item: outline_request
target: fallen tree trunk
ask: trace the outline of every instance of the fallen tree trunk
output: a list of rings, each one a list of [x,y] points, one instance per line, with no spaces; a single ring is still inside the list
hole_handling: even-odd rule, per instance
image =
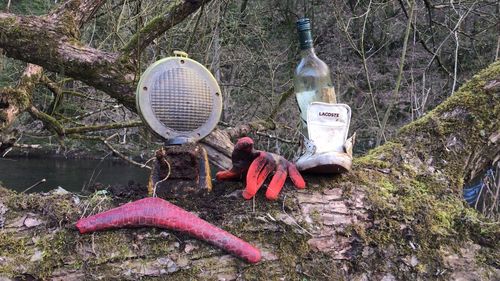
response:
[[[130,109],[135,112],[135,88],[140,74],[133,64],[133,58],[126,52],[109,52],[87,46],[80,42],[80,27],[107,1],[99,0],[68,0],[60,8],[45,16],[21,16],[0,12],[0,46],[8,57],[39,65],[47,70],[74,78],[105,92]],[[198,8],[208,0],[194,0],[190,1],[175,1],[160,15],[136,34],[128,46],[142,50],[154,39],[198,9]],[[141,40],[140,45],[137,39],[140,35]]]
[[[466,206],[461,196],[462,184],[490,164],[500,154],[498,121],[500,117],[500,62],[496,62],[476,76],[445,102],[422,118],[402,128],[397,138],[355,160],[353,173],[336,177],[306,177],[309,186],[301,192],[288,187],[278,202],[268,202],[260,192],[255,201],[245,201],[233,191],[243,188],[241,183],[225,184],[215,183],[213,192],[207,196],[173,201],[177,205],[194,212],[204,219],[260,247],[263,253],[263,261],[255,265],[249,265],[209,245],[171,231],[144,228],[110,231],[81,236],[73,227],[78,218],[108,209],[125,201],[97,193],[87,198],[79,198],[72,194],[26,195],[0,188],[0,278],[31,277],[55,280],[107,279],[171,278],[181,280],[191,279],[260,280],[276,279],[293,280],[300,279],[323,280],[341,279],[356,280],[406,280],[427,279],[500,280],[499,259],[499,222],[487,222],[477,213]]]

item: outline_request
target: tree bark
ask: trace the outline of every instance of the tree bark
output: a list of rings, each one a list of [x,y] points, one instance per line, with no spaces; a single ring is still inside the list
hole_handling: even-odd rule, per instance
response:
[[[78,1],[76,0],[67,2],[54,12],[46,16],[19,16],[7,13],[0,13],[0,46],[8,57],[39,65],[48,70],[74,78],[105,92],[135,112],[135,91],[138,74],[128,53],[129,49],[138,47],[140,51],[148,46],[154,39],[198,9],[207,0],[175,1],[173,5],[136,34],[122,52],[108,52],[83,45],[79,40],[79,29],[102,4],[107,1],[97,0]]]
[[[120,54],[100,50],[83,45],[78,41],[79,30],[74,19],[69,17],[62,21],[62,19],[56,20],[52,17],[20,16],[10,14],[0,13],[0,46],[9,57],[36,64],[47,70],[66,75],[82,81],[94,87],[107,93],[130,109],[135,110],[134,80],[135,76],[132,63],[127,59],[121,59]]]
[[[42,74],[43,69],[39,66],[31,64],[28,64],[21,76],[20,82],[16,88],[8,88],[0,89],[0,130],[7,128],[13,123],[19,113],[25,111],[31,103],[31,94]]]
[[[255,201],[244,201],[236,191],[242,189],[243,183],[215,183],[213,192],[206,196],[172,201],[180,206],[259,247],[263,253],[263,261],[255,265],[249,265],[209,245],[172,231],[143,228],[111,231],[80,236],[72,225],[79,218],[108,209],[125,201],[97,193],[84,199],[71,194],[19,194],[0,188],[0,220],[4,226],[0,231],[0,278],[31,277],[53,280],[109,279],[134,280],[141,278],[184,280],[188,279],[263,280],[281,279],[286,280],[418,280],[437,279],[460,280],[496,280],[500,279],[499,252],[500,225],[496,222],[489,222],[464,204],[461,194],[463,184],[499,156],[500,84],[500,62],[496,62],[473,78],[445,102],[422,118],[402,128],[396,138],[361,158],[355,159],[353,173],[335,177],[306,176],[307,189],[299,191],[286,187],[278,202],[268,202],[260,192]]]

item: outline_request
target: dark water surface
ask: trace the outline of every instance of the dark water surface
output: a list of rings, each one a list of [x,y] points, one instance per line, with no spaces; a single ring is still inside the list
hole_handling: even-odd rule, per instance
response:
[[[23,191],[37,182],[45,178],[47,181],[33,188],[28,192],[35,192],[48,191],[59,186],[69,191],[77,192],[81,191],[83,187],[97,183],[101,183],[105,185],[127,184],[130,180],[146,186],[149,170],[132,165],[128,165],[122,161],[110,160],[65,159],[22,158],[10,159],[0,158],[0,181],[3,186],[19,191]]]

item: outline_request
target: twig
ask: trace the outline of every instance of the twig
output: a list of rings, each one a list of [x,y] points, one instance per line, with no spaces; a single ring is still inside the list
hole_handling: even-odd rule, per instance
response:
[[[275,136],[259,131],[256,132],[257,135],[266,137],[270,139],[274,139],[281,142],[285,143],[294,144],[298,144],[299,142],[282,138],[278,136]]]
[[[370,0],[367,9],[363,24],[361,39],[361,44],[360,48],[361,56],[363,62],[363,66],[368,86],[369,90],[370,97],[373,109],[374,110],[379,129],[383,127],[382,126],[378,112],[375,102],[369,73],[368,69],[366,56],[365,51],[364,41],[366,26],[367,21],[370,10],[371,10],[372,0]],[[385,135],[383,132],[383,136],[385,140]]]
[[[12,149],[12,147],[10,147],[2,154],[2,158],[4,158]]]
[[[24,148],[35,149],[39,149],[43,147],[39,144],[20,144],[16,143],[12,146],[19,148]]]
[[[459,42],[459,38],[457,30],[456,30],[453,32],[456,44],[454,55],[454,65],[453,82],[451,90],[451,94],[453,94],[455,90],[457,81],[458,61]],[[460,14],[455,8],[453,1],[450,1],[451,4],[454,11],[460,16]]]
[[[63,90],[63,94],[67,94],[82,98],[88,100],[90,100],[100,102],[111,103],[116,104],[116,101],[110,100],[105,100],[101,98],[95,98],[77,91],[71,90]]]
[[[426,51],[433,56],[431,60],[431,64],[435,59],[438,64],[438,65],[448,76],[452,76],[449,70],[445,67],[436,51],[435,53],[430,47],[429,47],[418,29],[417,25],[412,22],[412,28],[415,30],[416,36],[418,40]],[[403,0],[398,0],[399,3],[407,19],[409,19],[408,14],[404,5],[402,1]],[[432,25],[431,10],[428,10],[429,16],[429,24],[431,31],[432,29]],[[434,36],[431,36],[432,41],[434,46]],[[427,0],[425,0],[424,3],[427,7]],[[430,32],[433,33],[435,32]]]
[[[197,29],[199,25],[200,20],[203,14],[204,10],[205,3],[203,3],[200,9],[200,11],[194,26],[189,38],[184,48],[184,49],[188,54],[190,49],[192,41],[192,40],[194,37]]]
[[[385,113],[380,130],[379,131],[376,142],[376,146],[380,145],[390,113],[395,102],[399,96],[399,90],[403,74],[403,67],[405,63],[406,54],[409,37],[410,31],[412,24],[413,16],[414,12],[415,0],[412,0],[410,5],[410,15],[408,21],[407,27],[406,28],[404,40],[402,53],[401,55],[399,69],[399,73],[397,78],[396,85],[392,99]]]
[[[65,134],[76,134],[97,131],[116,129],[133,127],[137,127],[142,125],[142,121],[138,120],[137,121],[133,121],[126,123],[117,123],[101,125],[89,126],[85,126],[69,128],[64,129]]]
[[[494,61],[495,61],[499,59],[500,47],[500,33],[498,36],[497,43],[497,47],[496,49]]]
[[[278,102],[274,107],[268,117],[269,121],[270,120],[275,118],[281,106],[292,96],[293,96],[294,90],[293,92],[293,87],[292,87],[288,89],[288,90],[281,94],[280,98]]]
[[[95,178],[94,177],[96,170],[106,158],[107,157],[111,154],[113,153],[111,152],[105,155],[105,156],[100,159],[99,163],[95,166],[93,170],[90,178],[87,185],[84,184],[81,191],[83,192],[84,191],[86,186],[90,187],[92,184],[93,179],[94,181],[95,182],[97,178],[100,174],[102,172],[102,168],[99,172]]]
[[[123,107],[123,105],[113,104],[115,105],[111,105],[92,111],[88,112],[84,114],[79,115],[73,118],[76,119],[76,120],[84,118],[97,113],[111,109],[117,109],[121,107]]]
[[[25,193],[35,187],[41,184],[46,182],[46,179],[44,178],[42,179],[29,187],[20,193]]]
[[[120,152],[112,146],[109,142],[109,140],[119,135],[116,133],[110,136],[111,137],[106,138],[99,136],[88,136],[76,134],[71,135],[70,137],[73,138],[81,139],[94,140],[101,141],[116,155],[127,162],[134,165],[151,170],[152,168],[144,164],[139,163],[133,160],[128,158],[127,156]]]
[[[40,82],[42,82],[54,95],[54,97],[52,103],[50,107],[50,115],[54,115],[54,114],[61,103],[63,98],[63,92],[61,88],[58,85],[45,75],[42,75]]]
[[[282,205],[282,209],[283,213],[289,217],[297,227],[303,231],[311,236],[314,236],[310,232],[298,224],[296,220],[290,215],[285,211],[285,203],[287,195],[285,193]]]
[[[463,20],[466,18],[473,8],[478,1],[476,1],[472,3],[472,4],[466,12],[465,14],[460,17],[455,26],[447,36],[445,37],[436,50],[433,56],[427,66],[425,71],[427,71],[430,67],[432,64],[432,63],[437,56],[440,50],[444,45],[444,44],[453,33],[454,31],[458,29]]]
[[[148,159],[145,163],[141,165],[141,169],[142,168],[146,167],[148,163],[155,159],[155,157],[151,157],[153,158]]]
[[[109,143],[109,139],[110,139],[116,136],[118,134],[115,134],[106,139],[102,138],[104,139],[102,140],[105,145],[118,156],[127,162],[134,165],[151,170],[152,168],[143,164],[137,162],[129,158],[117,150]]]
[[[153,197],[157,197],[156,192],[156,191],[158,184],[163,182],[167,180],[169,177],[171,173],[171,166],[167,159],[164,158],[165,162],[167,165],[168,171],[166,176],[161,180],[155,183],[153,190]],[[151,158],[153,159],[155,158]],[[151,159],[150,160],[147,161],[150,161]]]
[[[271,130],[275,129],[276,126],[274,122],[270,120],[258,120],[246,124],[242,124],[235,127],[225,129],[225,131],[229,136],[234,138],[249,134],[250,132],[257,131],[263,131],[271,129]]]

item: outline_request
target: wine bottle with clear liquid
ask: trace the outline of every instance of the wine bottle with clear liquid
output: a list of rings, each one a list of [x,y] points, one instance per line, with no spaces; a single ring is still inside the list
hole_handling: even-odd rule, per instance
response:
[[[332,103],[336,103],[334,91],[330,75],[330,71],[327,65],[320,59],[316,55],[314,49],[311,28],[311,21],[307,18],[301,18],[296,22],[301,52],[301,59],[295,70],[294,77],[294,89],[297,101],[300,111],[300,115],[302,122],[302,132],[307,138],[307,111],[310,104],[315,101]]]

